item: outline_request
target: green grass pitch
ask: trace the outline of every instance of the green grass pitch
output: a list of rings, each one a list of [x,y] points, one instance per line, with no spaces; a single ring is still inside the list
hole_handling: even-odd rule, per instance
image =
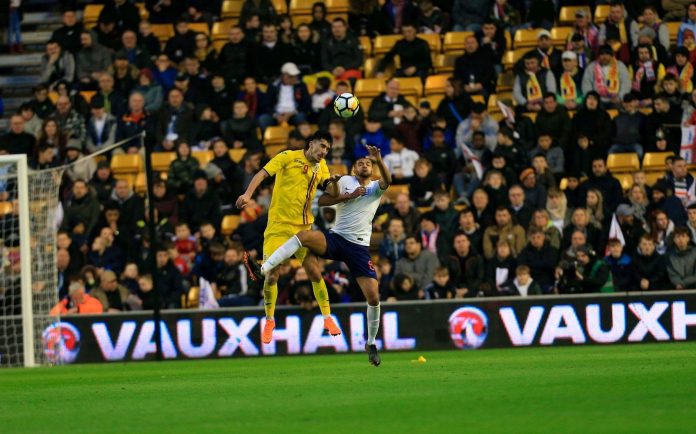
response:
[[[369,366],[365,355],[313,356],[71,366],[51,368],[3,370],[0,374],[0,432],[7,433],[296,433],[349,434],[396,433],[693,433],[696,428],[696,413],[693,402],[696,391],[696,343],[597,347],[571,347],[423,353],[427,363],[413,363],[420,353],[385,353],[380,368]]]

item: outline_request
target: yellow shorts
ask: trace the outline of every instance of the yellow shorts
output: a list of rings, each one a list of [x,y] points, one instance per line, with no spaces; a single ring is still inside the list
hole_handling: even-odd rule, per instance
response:
[[[263,253],[263,257],[264,261],[276,250],[289,239],[300,231],[311,229],[311,225],[274,224],[272,225],[269,224],[264,232]],[[301,247],[294,255],[298,260],[303,261],[308,253],[308,248]]]

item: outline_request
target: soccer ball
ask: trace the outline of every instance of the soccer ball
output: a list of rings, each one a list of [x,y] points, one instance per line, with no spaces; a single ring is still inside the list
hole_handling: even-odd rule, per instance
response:
[[[359,110],[359,102],[357,98],[352,94],[348,93],[344,93],[336,97],[334,101],[334,110],[337,115],[342,118],[349,118],[354,116]]]

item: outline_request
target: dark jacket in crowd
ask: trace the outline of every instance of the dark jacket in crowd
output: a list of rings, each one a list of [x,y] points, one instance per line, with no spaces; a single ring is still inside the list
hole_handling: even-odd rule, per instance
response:
[[[336,67],[340,66],[347,70],[361,68],[363,61],[363,51],[359,41],[355,36],[348,34],[344,39],[339,41],[332,36],[322,44],[321,55],[321,63],[323,68],[328,71],[332,71]]]
[[[271,48],[261,43],[257,44],[254,51],[255,71],[255,75],[258,80],[265,83],[272,83],[280,74],[281,67],[284,63],[292,61],[293,50],[289,44],[277,41],[275,45]]]
[[[650,282],[647,290],[662,290],[666,289],[670,286],[668,278],[665,257],[654,250],[653,255],[647,256],[643,255],[637,252],[632,256],[632,268],[631,273],[635,276],[636,282],[636,286],[635,290],[641,290],[640,283],[642,279],[646,279]]]
[[[528,243],[522,250],[518,256],[517,261],[519,265],[525,265],[529,267],[531,276],[542,288],[550,288],[553,284],[555,279],[554,272],[558,262],[559,256],[558,250],[552,247],[547,240],[540,250]]]
[[[612,275],[615,291],[633,291],[638,289],[638,283],[635,274],[632,272],[633,270],[632,260],[630,256],[624,253],[618,258],[609,255],[603,259],[609,267]]]
[[[217,228],[219,228],[222,216],[221,217],[220,203],[214,192],[210,188],[200,197],[192,190],[187,194],[180,210],[179,216],[180,220],[188,223],[192,232],[197,232],[202,222],[211,222]]]
[[[468,288],[467,297],[475,297],[478,293],[485,278],[485,270],[483,257],[472,247],[466,257],[460,257],[455,253],[449,257],[449,261],[447,265],[449,269],[452,283],[458,288]]]
[[[429,45],[426,41],[417,37],[412,41],[407,41],[404,39],[398,40],[385,56],[378,64],[378,70],[383,71],[393,60],[395,56],[399,56],[402,70],[413,66],[417,70],[416,75],[423,76],[427,75],[430,71],[432,67],[432,62]]]
[[[71,231],[74,226],[82,223],[85,227],[85,234],[89,234],[92,230],[98,219],[100,211],[100,204],[93,192],[89,191],[83,198],[77,199],[73,197],[64,205],[64,215],[60,230]]]
[[[238,43],[229,42],[224,45],[218,57],[220,72],[226,78],[228,86],[232,86],[233,82],[241,83],[244,77],[248,76],[253,70],[254,65],[253,58],[253,45],[246,37]]]
[[[545,110],[541,110],[537,116],[536,123],[537,135],[547,134],[551,136],[555,144],[561,146],[565,149],[569,141],[569,134],[571,130],[571,121],[566,108],[559,104],[554,111],[550,113]]]
[[[469,84],[472,80],[477,83],[481,83],[486,91],[492,93],[495,88],[495,73],[494,66],[495,62],[494,55],[489,46],[483,46],[473,53],[466,53],[456,59],[453,77],[461,80],[462,84]]]
[[[181,308],[181,297],[184,293],[184,289],[182,283],[183,279],[179,271],[171,261],[168,261],[166,265],[162,268],[157,270],[157,284],[163,304],[165,308]]]

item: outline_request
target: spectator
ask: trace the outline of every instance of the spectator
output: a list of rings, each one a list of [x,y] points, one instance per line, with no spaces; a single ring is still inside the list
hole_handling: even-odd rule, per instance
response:
[[[388,155],[391,151],[390,140],[385,132],[382,128],[379,120],[369,117],[364,121],[365,126],[364,131],[359,137],[359,145],[354,147],[354,156],[356,160],[367,155],[367,150],[366,145],[375,146],[379,148],[382,156]]]
[[[395,43],[393,47],[386,53],[384,57],[379,63],[377,67],[377,77],[382,77],[387,66],[391,64],[395,56],[399,55],[401,67],[396,71],[396,76],[409,77],[419,77],[423,80],[428,75],[432,67],[432,62],[428,43],[423,39],[416,37],[416,31],[415,23],[404,22],[401,29],[403,38]]]
[[[225,247],[220,243],[211,243],[208,247],[196,255],[192,272],[197,279],[204,279],[212,284],[214,290],[216,285],[215,280],[217,276],[222,270],[224,266],[223,260],[225,253]]]
[[[85,122],[83,116],[74,109],[70,99],[66,96],[62,95],[58,97],[56,104],[56,111],[52,117],[57,123],[59,130],[63,132],[67,138],[75,138],[82,143],[84,141],[86,134]]]
[[[118,283],[116,274],[110,270],[104,270],[99,277],[99,286],[97,289],[90,291],[90,295],[100,301],[106,313],[120,312],[128,310],[127,300],[130,293],[126,287]]]
[[[575,110],[582,104],[583,98],[582,82],[583,72],[578,66],[578,59],[577,54],[571,51],[565,51],[562,55],[562,73],[558,75],[556,80],[558,85],[559,91],[557,95],[557,101],[561,104],[568,110]]]
[[[537,183],[537,178],[534,169],[530,168],[526,168],[521,173],[519,179],[525,192],[525,202],[531,209],[540,209],[544,208],[546,200],[546,189],[541,184]]]
[[[104,203],[109,200],[116,182],[110,169],[109,162],[107,161],[100,161],[97,165],[97,169],[89,183],[89,187],[95,191],[99,203]]]
[[[635,277],[632,272],[632,258],[624,252],[624,247],[619,239],[610,239],[607,244],[607,248],[609,253],[604,260],[609,267],[612,274],[615,290],[620,291],[634,291],[638,286]]]
[[[386,91],[381,93],[373,100],[370,106],[368,117],[381,123],[381,127],[388,133],[392,133],[397,125],[401,122],[404,114],[404,110],[409,104],[400,92],[400,83],[398,79],[393,78],[387,81],[386,87]]]
[[[345,80],[351,78],[359,78],[362,76],[359,70],[363,62],[363,51],[357,38],[349,33],[345,21],[341,18],[335,18],[331,25],[331,36],[323,40],[321,55],[321,61],[323,69],[329,71],[339,80]]]
[[[668,50],[670,46],[670,40],[669,31],[666,25],[661,21],[656,8],[652,5],[648,5],[643,8],[642,15],[638,17],[638,21],[640,24],[638,34],[633,34],[634,47],[640,45],[639,38],[641,33],[645,30],[649,30],[651,35],[650,43],[655,46],[660,45],[666,50]]]
[[[640,237],[645,233],[641,221],[635,218],[635,211],[632,206],[625,204],[620,204],[614,212],[617,218],[625,243],[624,251],[631,255],[635,252],[639,242]]]
[[[187,222],[193,231],[197,232],[202,223],[208,221],[212,223],[214,227],[219,227],[221,219],[220,203],[214,192],[209,188],[207,176],[204,171],[199,171],[194,174],[193,181],[193,187],[187,194],[183,202],[180,212],[180,217],[182,221]]]
[[[449,131],[456,131],[458,124],[469,116],[473,102],[470,97],[469,93],[464,91],[461,80],[452,78],[448,78],[445,87],[445,95],[438,105],[437,110],[437,115],[446,120],[446,126]]]
[[[115,272],[120,272],[122,269],[124,257],[122,251],[113,247],[108,244],[108,240],[104,237],[98,235],[92,242],[91,249],[87,255],[88,263],[98,269],[111,270]]]
[[[446,135],[445,130],[440,127],[433,127],[431,135],[431,139],[432,147],[425,152],[425,159],[431,163],[432,172],[441,184],[443,182],[446,188],[450,188],[457,166],[457,160],[454,151],[446,142]]]
[[[224,140],[234,149],[244,148],[253,149],[259,149],[261,145],[257,136],[257,123],[249,114],[249,109],[247,103],[243,100],[236,100],[233,105],[233,114],[232,118],[224,120],[220,123],[220,127]]]
[[[113,18],[116,23],[120,34],[127,30],[137,31],[140,21],[140,13],[138,7],[133,3],[127,0],[107,0],[103,8],[100,13],[99,18],[107,16],[113,17]]]
[[[143,198],[133,192],[132,188],[126,180],[122,179],[117,179],[111,198],[119,207],[121,217],[121,221],[124,226],[130,229],[133,233],[137,232],[137,227],[143,227],[145,214],[145,207]]]
[[[348,167],[350,167],[351,156],[354,154],[355,146],[353,142],[353,138],[347,134],[344,123],[338,119],[332,119],[328,126],[328,132],[332,135],[333,143],[327,161],[331,161],[332,164],[344,164]]]
[[[64,52],[59,43],[54,40],[49,40],[46,44],[46,53],[42,57],[40,81],[52,89],[59,80],[64,80],[70,83],[75,79],[75,63],[73,55],[69,52]]]
[[[517,105],[526,109],[526,111],[537,112],[542,111],[543,95],[556,92],[556,81],[553,74],[547,69],[542,67],[538,56],[534,54],[526,54],[523,60],[525,68],[516,75],[513,87],[513,96]]]
[[[96,163],[95,159],[82,159],[85,157],[83,145],[75,139],[71,139],[67,143],[65,151],[66,152],[65,157],[61,163],[67,165],[64,173],[68,178],[72,182],[78,179],[91,179],[96,169]]]
[[[111,146],[115,143],[117,123],[116,117],[107,113],[104,109],[104,99],[102,95],[95,95],[92,99],[90,103],[92,115],[87,122],[86,141],[86,149],[90,154]]]
[[[237,26],[232,26],[229,31],[229,40],[223,47],[218,58],[218,62],[221,73],[224,74],[225,79],[231,88],[240,83],[250,73],[253,68],[253,60],[252,56],[253,52],[252,44],[245,35],[241,27]]]
[[[531,276],[529,268],[523,265],[517,267],[515,272],[516,276],[513,282],[513,288],[516,293],[512,295],[519,295],[525,297],[531,295],[541,295],[542,291],[538,284]]]
[[[155,81],[161,85],[164,91],[168,92],[174,85],[175,79],[178,74],[178,70],[173,66],[171,61],[166,54],[159,54],[155,62],[155,67],[153,70]]]
[[[122,47],[117,53],[127,58],[129,63],[135,66],[139,69],[148,68],[152,66],[151,55],[147,50],[138,46],[137,33],[133,30],[127,30],[121,35]]]
[[[418,207],[428,207],[432,205],[433,197],[433,193],[441,188],[442,184],[432,172],[432,165],[426,160],[421,158],[415,162],[414,175],[411,179],[409,190],[411,199]]]
[[[389,221],[386,233],[380,244],[379,249],[380,257],[389,261],[392,267],[394,267],[397,261],[405,256],[405,241],[406,235],[404,225],[404,221],[398,217],[392,217]]]
[[[655,243],[657,252],[661,255],[665,255],[673,246],[673,235],[675,228],[675,224],[664,211],[659,209],[652,211],[649,223],[650,227],[650,233]],[[655,194],[655,189],[652,193]]]
[[[489,18],[497,27],[505,31],[510,30],[513,34],[516,27],[520,25],[521,20],[520,11],[514,6],[510,4],[508,0],[497,0],[493,3]],[[484,27],[487,24],[484,20]]]
[[[64,215],[60,230],[69,231],[76,234],[89,234],[92,230],[97,221],[99,214],[99,203],[96,197],[89,189],[84,180],[78,180],[73,183],[72,190],[72,198],[67,201],[64,206]]]
[[[466,208],[459,213],[457,231],[465,234],[473,247],[479,252],[483,250],[483,233],[484,229],[475,221],[474,213],[471,208]]]
[[[161,51],[161,47],[160,42],[156,35],[153,34],[151,23],[145,20],[141,20],[139,27],[139,31],[137,36],[141,46],[148,52],[153,59],[160,55]],[[138,284],[136,281],[134,287]]]
[[[693,244],[696,244],[696,203],[693,203],[687,206],[688,220],[686,226],[689,231],[691,235],[691,240]]]
[[[648,107],[652,105],[652,100],[655,96],[657,83],[661,81],[665,75],[665,70],[664,65],[653,59],[652,54],[652,46],[648,45],[639,45],[637,49],[637,60],[633,68],[633,76],[632,89],[637,95],[640,101],[641,106]]]
[[[54,31],[50,39],[57,41],[60,46],[73,54],[77,54],[80,49],[81,43],[81,34],[83,31],[83,24],[78,21],[76,11],[74,7],[70,6],[63,9],[62,16],[62,26]]]
[[[538,68],[543,68],[552,72],[553,74],[558,75],[562,69],[562,51],[555,48],[552,41],[550,31],[543,29],[537,33],[537,44],[536,48],[528,52],[521,61],[517,63],[515,69],[519,71],[524,68],[524,60],[530,56],[538,58]]]
[[[562,177],[565,167],[565,158],[564,149],[554,143],[553,139],[549,133],[540,133],[537,140],[537,146],[529,152],[532,159],[533,166],[537,172],[537,177],[546,177],[547,181],[542,183],[546,189],[556,185],[554,179]],[[539,173],[539,169],[534,164],[536,161],[537,165],[541,159],[545,168],[544,174]]]
[[[221,307],[254,306],[256,303],[258,296],[249,284],[245,267],[242,261],[243,250],[239,244],[234,244],[225,250],[223,262],[223,267],[216,277],[215,282],[218,290],[222,295],[218,302]]]
[[[396,135],[391,138],[390,145],[391,152],[384,156],[384,162],[387,168],[392,174],[394,178],[394,183],[408,183],[414,175],[415,162],[419,159],[419,154],[405,147],[403,136]]]
[[[259,125],[264,131],[268,126],[287,123],[295,125],[306,120],[306,115],[309,111],[311,106],[311,99],[308,92],[307,87],[300,79],[300,70],[294,63],[289,62],[282,65],[281,72],[281,77],[270,85],[268,89],[268,99],[270,104],[273,109],[273,114],[268,114],[262,115],[259,119]]]
[[[158,128],[158,136],[157,141],[161,142],[164,137],[170,134],[175,134],[180,138],[189,142],[193,139],[194,129],[194,112],[184,100],[184,95],[182,91],[178,89],[172,89],[168,95],[168,103],[159,111]]]
[[[185,292],[182,283],[183,280],[180,273],[171,260],[167,247],[163,245],[156,246],[156,279],[161,300],[164,308],[170,309],[175,308],[182,308],[181,299]]]
[[[594,293],[598,292],[607,293],[614,292],[614,286],[611,272],[609,268],[603,260],[596,258],[595,251],[588,246],[582,246],[577,249],[576,258],[578,263],[578,267],[575,271],[575,276],[570,277],[580,289],[580,292],[589,293]]]
[[[529,242],[522,250],[517,258],[518,264],[528,266],[535,281],[540,287],[543,293],[551,293],[554,282],[554,271],[558,263],[559,253],[558,249],[552,245],[546,234],[545,230],[536,226],[529,229]]]
[[[600,95],[601,102],[611,107],[618,107],[624,96],[630,92],[631,88],[631,80],[627,69],[624,63],[614,58],[614,52],[610,45],[604,45],[599,48],[599,54],[597,59],[589,64],[585,70],[583,77],[582,90],[585,95],[594,90]]]
[[[433,5],[433,0],[420,0],[419,5],[420,13],[418,21],[418,29],[420,33],[434,33],[439,34],[443,33],[445,22],[445,17],[442,11],[439,7]]]
[[[264,23],[274,23],[276,20],[276,13],[273,4],[270,0],[245,0],[241,10],[240,23],[245,23],[251,16],[257,16],[260,21]]]
[[[25,125],[24,119],[20,114],[16,114],[10,117],[10,130],[0,138],[0,150],[4,151],[9,154],[24,154],[29,157],[33,154],[36,138],[32,135],[24,131]]]
[[[464,233],[457,233],[453,239],[453,253],[449,258],[448,266],[453,283],[456,289],[457,298],[468,297],[476,297],[479,293],[481,285],[484,280],[484,261],[470,242],[469,238]]]
[[[573,138],[578,141],[581,136],[586,139],[585,147],[581,153],[585,155],[586,160],[588,155],[597,154],[610,145],[613,125],[612,120],[607,111],[602,108],[599,94],[595,91],[591,91],[585,94],[585,99],[582,106],[574,116],[572,124]],[[591,159],[587,165],[591,167]],[[579,162],[580,160],[573,159],[574,161]],[[581,168],[585,165],[579,165]]]
[[[494,69],[497,74],[503,73],[502,60],[504,53],[508,50],[505,30],[497,25],[494,19],[489,19],[484,22],[481,31],[476,34],[481,47],[490,49],[493,56],[494,65]]]
[[[632,36],[638,33],[638,25],[634,19],[628,14],[621,3],[617,1],[610,4],[610,12],[605,22],[600,25],[598,37],[599,46],[607,44],[611,45],[620,44],[620,48],[617,51],[617,58],[625,64],[629,63],[634,48]]]
[[[411,204],[408,195],[404,193],[401,193],[396,196],[396,199],[393,205],[393,209],[388,213],[388,219],[398,218],[403,221],[404,229],[406,234],[409,235],[416,233],[418,229],[420,214]]]
[[[321,71],[321,54],[320,37],[318,32],[314,31],[307,24],[301,23],[292,38],[291,42],[293,49],[293,57],[302,73],[308,75]],[[327,37],[330,32],[331,26],[327,21],[328,26]]]
[[[41,119],[35,112],[33,105],[29,102],[25,102],[19,107],[19,112],[22,117],[24,121],[24,132],[28,133],[34,136],[34,137],[38,137],[42,128],[42,123]]]
[[[434,206],[433,211],[437,222],[445,233],[450,237],[453,236],[456,230],[457,222],[457,212],[452,205],[449,192],[440,189],[434,193]]]
[[[438,256],[441,261],[448,257],[450,248],[449,244],[451,239],[448,233],[442,230],[442,228],[437,224],[435,216],[433,212],[428,212],[421,215],[420,222],[420,230],[418,234],[421,240],[422,248]]]
[[[632,256],[632,268],[631,273],[637,281],[637,289],[644,291],[662,290],[668,288],[668,281],[666,261],[664,256],[659,254],[656,250],[655,243],[650,234],[646,234],[641,235],[637,252]]]
[[[136,85],[139,74],[138,68],[128,62],[127,57],[123,54],[116,54],[113,65],[107,70],[107,73],[112,74],[114,81],[114,88],[122,93],[122,95],[129,95]]]
[[[446,267],[441,266],[436,269],[432,282],[425,289],[425,298],[430,300],[439,299],[451,299],[456,297],[456,289],[450,279],[449,269]]]
[[[34,152],[34,154],[28,162],[29,167],[35,170],[43,170],[57,167],[59,162],[57,156],[57,151],[54,147],[48,146],[39,146]]]
[[[510,242],[513,256],[517,256],[524,246],[526,242],[526,238],[523,227],[512,222],[512,217],[509,210],[503,206],[499,206],[496,210],[495,215],[495,225],[487,227],[483,236],[483,244],[484,258],[491,260],[495,254],[494,247],[498,240],[507,240]]]
[[[668,10],[666,13],[665,19],[672,20],[678,20],[683,18],[683,21],[679,28],[677,36],[677,46],[680,47],[684,45],[684,34],[686,30],[689,30],[696,35],[696,5],[692,1],[684,8],[683,3],[685,2],[676,0],[669,2],[673,6],[674,10],[672,11]],[[681,9],[687,9],[684,11]]]
[[[573,34],[577,34],[583,37],[585,44],[593,53],[597,52],[599,46],[598,41],[598,35],[599,33],[597,27],[591,22],[589,14],[587,10],[582,8],[578,8],[575,13],[575,22],[573,28]]]
[[[183,18],[179,18],[174,23],[174,27],[175,31],[174,36],[168,39],[164,51],[168,58],[175,63],[179,63],[188,56],[193,55],[196,47],[195,42],[195,38],[196,32],[189,29],[187,21]]]
[[[568,134],[571,129],[571,121],[566,107],[558,104],[554,93],[544,93],[541,109],[537,115],[536,124],[537,132],[538,136],[545,135],[550,135],[554,143],[565,149],[568,143]]]
[[[490,296],[511,295],[513,275],[515,273],[516,261],[512,254],[512,250],[510,242],[504,239],[497,240],[495,256],[486,262],[486,267],[485,278],[486,282],[482,287],[485,295]]]
[[[568,45],[569,51],[576,55],[577,60],[579,69],[584,73],[585,68],[588,66],[593,57],[591,49],[586,45],[586,41],[583,35],[575,33],[570,37],[570,41]]]
[[[388,302],[399,301],[411,301],[425,298],[425,294],[424,289],[419,289],[414,283],[414,278],[406,274],[397,274],[392,281],[392,288],[387,299]]]
[[[472,1],[464,0],[455,0],[452,9],[453,30],[458,31],[466,31],[475,32],[481,29],[483,23],[489,14],[490,2],[481,0]]]
[[[155,117],[149,113],[145,111],[145,100],[143,94],[134,91],[129,98],[129,111],[118,120],[116,135],[116,141],[120,142],[127,139],[131,139],[121,147],[120,152],[124,150],[129,153],[138,152],[141,146],[141,134],[145,131],[145,143],[153,144],[157,130],[157,122]],[[181,95],[179,91],[178,95]]]
[[[199,162],[195,157],[191,156],[191,152],[189,144],[182,141],[177,146],[177,158],[170,164],[167,180],[167,187],[176,194],[183,195],[187,193],[191,188],[193,183],[193,176],[199,168]]]
[[[665,177],[668,187],[672,190],[675,197],[682,201],[685,207],[694,198],[689,196],[689,192],[694,182],[694,178],[688,171],[686,160],[680,156],[676,156],[673,161],[671,168],[671,173],[668,173]]]
[[[62,299],[51,309],[50,314],[52,316],[79,314],[93,315],[94,314],[100,314],[104,312],[103,307],[99,300],[85,293],[85,287],[84,282],[77,280],[69,284],[69,296]]]
[[[509,188],[508,193],[508,198],[510,205],[510,211],[515,223],[525,228],[529,226],[532,216],[532,209],[525,202],[525,196],[524,189],[516,184]]]
[[[482,95],[486,98],[495,91],[495,72],[494,67],[496,60],[492,51],[490,45],[479,46],[478,40],[473,36],[468,36],[464,42],[465,53],[456,59],[455,64],[453,79],[458,80],[467,95],[478,94]],[[464,119],[465,115],[459,115]]]
[[[654,108],[652,113],[647,117],[645,135],[642,141],[645,145],[644,150],[651,152],[661,152],[670,151],[679,154],[682,141],[681,138],[681,128],[677,127],[681,122],[682,116],[681,103],[671,104],[668,97],[665,94],[657,96],[654,100]]]
[[[592,173],[587,180],[580,185],[581,197],[585,197],[588,190],[593,188],[599,190],[602,194],[608,208],[614,210],[619,204],[623,195],[623,190],[620,183],[612,175],[608,170],[604,159],[600,158],[595,158],[592,162]]]
[[[415,289],[422,290],[431,280],[434,275],[435,269],[440,265],[437,256],[428,250],[423,250],[421,241],[416,236],[407,236],[405,240],[405,256],[397,261],[394,271],[395,275],[404,274],[408,275],[413,281]]]
[[[406,23],[413,23],[417,22],[419,15],[418,7],[412,2],[405,1],[386,0],[381,9],[379,18],[381,22],[376,30],[381,34],[396,34],[401,33],[402,26]]]
[[[597,251],[603,251],[605,244],[603,233],[593,225],[590,224],[590,216],[588,210],[585,208],[579,207],[574,210],[570,222],[563,231],[563,239],[561,245],[563,249],[567,249],[572,243],[572,238],[576,232],[580,232],[584,235],[585,243]]]
[[[667,271],[669,279],[676,289],[686,289],[693,288],[696,283],[696,248],[690,244],[690,235],[689,230],[681,226],[674,229],[674,234],[673,238],[674,244],[674,248],[667,256]]]
[[[142,69],[139,74],[138,83],[134,90],[136,92],[142,94],[145,100],[145,110],[152,113],[160,110],[163,102],[163,89],[158,83],[154,81],[154,77],[150,69]]]
[[[331,23],[326,19],[327,15],[327,10],[326,5],[322,2],[317,2],[312,5],[312,20],[308,26],[312,32],[316,33],[323,39],[327,38],[331,32]]]
[[[255,76],[261,81],[265,83],[271,83],[276,80],[281,72],[281,67],[292,60],[292,47],[279,39],[276,27],[272,24],[264,24],[262,41],[257,46],[254,53],[255,67]],[[298,76],[300,72],[292,74]]]
[[[121,47],[121,43],[120,34],[116,26],[115,17],[111,16],[104,16],[100,15],[98,19],[97,24],[91,31],[96,35],[98,43],[113,52],[118,51]]]
[[[81,47],[75,55],[76,71],[76,77],[79,82],[79,87],[83,90],[96,90],[98,81],[101,75],[105,73],[112,62],[112,57],[109,50],[95,41],[93,33],[87,30],[83,30],[80,36],[80,41]]]
[[[466,155],[464,146],[472,147],[473,143],[473,137],[475,132],[480,132],[484,134],[485,141],[485,145],[490,151],[496,148],[499,127],[497,122],[488,115],[483,104],[478,102],[472,105],[472,110],[468,118],[464,119],[458,126],[456,132],[456,143],[461,152]]]

